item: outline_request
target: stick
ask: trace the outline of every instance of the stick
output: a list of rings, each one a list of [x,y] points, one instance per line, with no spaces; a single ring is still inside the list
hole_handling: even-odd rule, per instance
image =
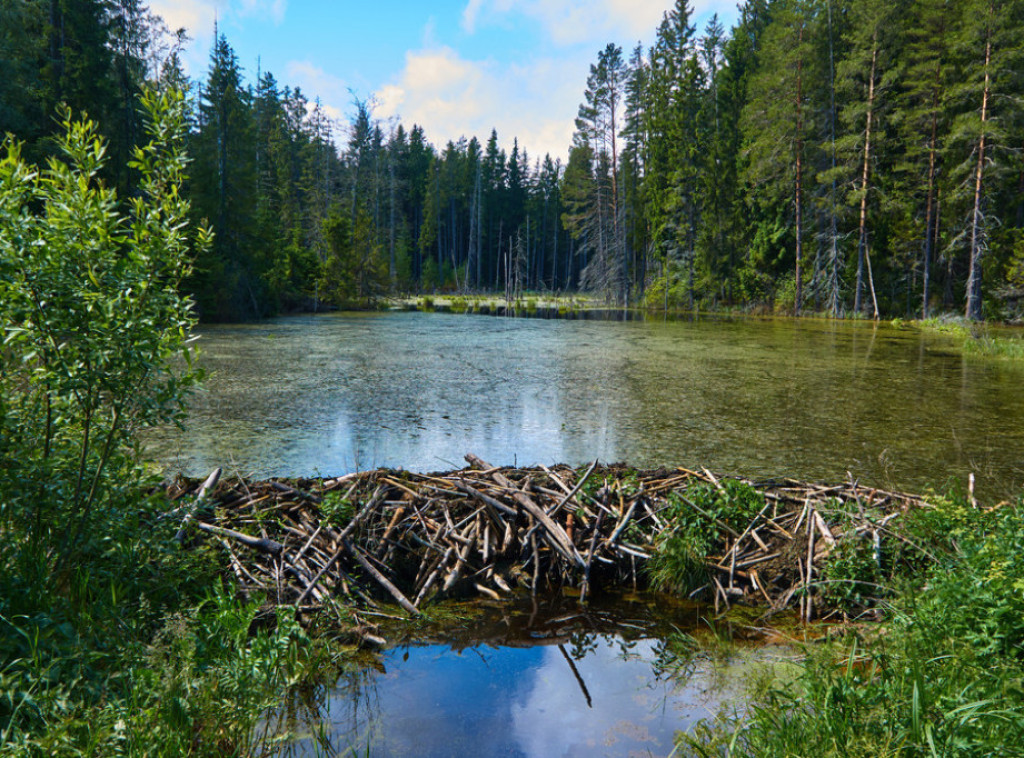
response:
[[[580,604],[585,603],[586,595],[589,586],[590,572],[601,524],[603,519],[603,512],[599,512],[596,520],[587,558],[584,569],[584,577],[581,589],[580,598]]]
[[[377,505],[383,497],[383,487],[379,486],[367,504],[359,513],[355,515],[339,536],[337,541],[342,545],[321,569],[296,602],[295,605],[301,605],[316,586],[322,577],[341,556],[346,538],[353,532],[357,524],[367,516]]]
[[[281,492],[294,495],[301,498],[309,500],[314,503],[318,503],[322,502],[320,497],[294,488],[279,481],[270,481],[269,483],[272,488]]]
[[[204,500],[206,495],[207,491],[215,487],[222,473],[222,469],[218,466],[207,478],[203,483],[199,489],[195,500],[191,507],[186,514],[179,529],[173,539],[180,544],[184,539],[187,529],[188,524],[193,520],[195,514]]]
[[[406,597],[401,591],[375,568],[370,563],[362,554],[362,553],[351,545],[347,539],[341,539],[342,545],[356,560],[362,567],[366,571],[386,590],[392,595],[402,608],[414,616],[421,615],[418,610]]]
[[[215,526],[200,522],[196,522],[197,527],[203,531],[219,536],[231,538],[248,546],[274,556],[279,556],[285,547],[280,543],[270,539],[253,537],[230,529]]]
[[[441,559],[436,567],[429,576],[415,599],[414,605],[418,606],[440,574],[451,555],[455,550],[450,546]]]
[[[566,496],[558,504],[548,511],[548,515],[553,515],[559,511],[568,501],[572,500],[592,474],[598,465],[598,459],[595,459],[588,470],[575,486],[570,490],[567,489],[562,480],[545,467],[542,467],[549,475],[553,479],[567,491]]]

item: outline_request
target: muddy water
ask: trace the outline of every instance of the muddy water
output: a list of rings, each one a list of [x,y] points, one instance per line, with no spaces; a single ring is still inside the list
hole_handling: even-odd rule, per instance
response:
[[[622,461],[640,466],[701,465],[727,473],[837,480],[851,474],[867,484],[918,490],[976,474],[982,493],[1005,497],[1024,484],[1024,365],[958,356],[947,337],[880,325],[818,321],[709,319],[686,322],[611,322],[498,318],[472,315],[389,313],[295,317],[245,326],[203,326],[201,343],[210,380],[193,402],[187,431],[156,434],[150,447],[165,466],[201,476],[218,464],[249,475],[334,475],[379,465],[429,471],[459,467],[470,450],[493,464]]]
[[[722,709],[739,708],[752,683],[769,671],[783,672],[793,653],[776,647],[740,647],[722,655],[690,652],[670,635],[680,628],[695,629],[700,623],[694,609],[662,608],[619,598],[616,603],[580,611],[572,601],[523,602],[485,608],[481,616],[441,633],[446,639],[393,647],[360,672],[343,676],[319,697],[284,709],[273,719],[273,728],[296,735],[277,754],[283,758],[341,754],[375,758],[480,756],[551,757],[600,756],[666,756],[672,753],[675,734]]]

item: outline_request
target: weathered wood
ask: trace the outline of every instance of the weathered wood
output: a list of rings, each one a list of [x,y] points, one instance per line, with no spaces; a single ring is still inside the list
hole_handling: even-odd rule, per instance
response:
[[[280,555],[284,548],[281,543],[270,539],[253,537],[228,528],[220,527],[196,521],[196,526],[201,530],[212,534],[232,539],[260,551],[276,556]]]
[[[216,467],[199,488],[195,500],[183,519],[180,527],[173,539],[180,544],[186,535],[188,526],[194,518],[194,515],[205,501],[207,492],[213,489],[219,480],[223,470],[219,467]]]
[[[347,539],[341,539],[342,545],[355,559],[368,574],[390,594],[394,597],[401,607],[414,616],[420,615],[419,611],[398,588],[379,572],[369,561],[361,551],[351,545]]]
[[[447,474],[377,471],[327,481],[231,482],[197,487],[195,482],[175,483],[170,498],[200,492],[219,520],[198,527],[198,535],[215,535],[227,549],[224,570],[242,593],[269,593],[270,601],[298,608],[321,607],[337,616],[334,595],[342,595],[352,607],[345,616],[385,599],[418,608],[429,598],[469,589],[491,598],[513,595],[520,586],[534,595],[564,586],[578,588],[580,603],[588,603],[595,591],[593,571],[599,563],[604,576],[625,586],[643,587],[648,579],[643,569],[681,507],[721,535],[707,559],[710,582],[693,593],[724,608],[735,602],[762,603],[775,612],[792,604],[806,620],[830,612],[817,588],[828,554],[845,539],[870,539],[873,558],[880,562],[886,543],[914,543],[899,532],[898,519],[910,509],[930,507],[921,498],[848,484],[827,486],[784,479],[757,482],[738,480],[757,489],[765,501],[755,517],[740,525],[708,511],[687,492],[693,485],[711,485],[721,498],[731,492],[724,478],[705,470],[637,472],[591,464],[582,478],[566,466],[513,469],[493,467],[475,456],[466,456],[472,467]],[[331,488],[344,487],[344,498],[363,505],[343,529],[332,527],[317,501]],[[605,482],[594,496],[581,496],[583,484],[598,474]]]

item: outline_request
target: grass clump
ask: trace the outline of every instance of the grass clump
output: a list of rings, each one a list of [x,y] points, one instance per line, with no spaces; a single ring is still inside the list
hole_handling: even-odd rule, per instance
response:
[[[764,498],[748,484],[727,479],[720,488],[704,483],[692,485],[683,492],[670,492],[665,513],[669,526],[659,534],[654,553],[647,566],[652,586],[659,591],[690,594],[710,581],[707,566],[709,550],[724,538],[727,529],[742,531],[764,506]]]
[[[922,328],[948,335],[957,340],[962,351],[968,355],[1007,359],[1013,361],[1024,360],[1024,335],[1006,336],[995,334],[985,325],[974,323],[960,317],[947,317],[929,318],[918,323]]]

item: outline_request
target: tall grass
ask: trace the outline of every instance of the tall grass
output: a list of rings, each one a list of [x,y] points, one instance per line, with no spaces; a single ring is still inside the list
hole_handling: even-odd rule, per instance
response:
[[[1024,360],[1024,336],[1006,336],[993,334],[985,325],[969,322],[959,317],[942,317],[916,322],[921,328],[946,334],[956,339],[965,354],[1013,360]]]
[[[891,608],[892,619],[884,627],[851,635],[848,639],[811,648],[798,682],[772,689],[744,713],[703,724],[694,734],[680,736],[679,755],[717,756],[1024,756],[1024,536],[1023,505],[1006,507],[986,517],[965,518],[962,509],[928,517],[934,528],[939,518],[946,518],[946,543],[954,549],[929,572],[923,586],[903,586]]]

